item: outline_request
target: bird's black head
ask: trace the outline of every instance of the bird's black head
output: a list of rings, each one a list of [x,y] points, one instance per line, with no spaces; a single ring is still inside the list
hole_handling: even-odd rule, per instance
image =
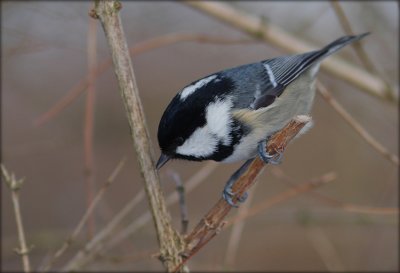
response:
[[[230,134],[230,127],[232,123],[230,113],[232,103],[228,98],[229,93],[233,88],[233,84],[230,79],[214,74],[192,83],[175,96],[166,109],[160,121],[158,132],[158,141],[162,152],[162,156],[157,164],[159,168],[171,158],[177,158],[198,161],[209,159],[216,160],[222,156],[219,154],[222,143],[226,143],[231,139]]]

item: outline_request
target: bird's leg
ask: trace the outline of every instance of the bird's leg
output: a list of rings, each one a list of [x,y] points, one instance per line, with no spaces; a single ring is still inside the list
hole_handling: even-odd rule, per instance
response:
[[[239,207],[233,201],[232,197],[235,195],[232,191],[233,186],[234,184],[237,180],[247,169],[250,164],[253,160],[254,158],[247,160],[239,169],[235,171],[227,182],[224,188],[223,193],[223,197],[229,205],[233,206],[234,207]],[[238,200],[240,202],[244,202],[247,198],[248,195],[246,191]]]
[[[283,153],[279,151],[276,152],[278,153],[274,155],[270,155],[266,150],[267,143],[268,139],[260,142],[259,141],[258,148],[258,152],[260,157],[265,163],[270,164],[276,165],[281,163],[281,158],[282,160]]]

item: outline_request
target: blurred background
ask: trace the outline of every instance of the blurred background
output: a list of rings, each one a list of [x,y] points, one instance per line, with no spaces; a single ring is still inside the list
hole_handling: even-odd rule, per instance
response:
[[[54,263],[53,270],[62,270],[86,243],[97,234],[141,192],[143,186],[115,76],[110,67],[96,77],[93,84],[55,114],[47,112],[68,94],[77,94],[77,84],[84,79],[94,65],[103,63],[110,55],[100,23],[87,16],[93,2],[2,1],[2,48],[1,147],[2,163],[18,177],[26,177],[20,193],[21,210],[28,244],[35,246],[30,254],[32,269],[42,268],[72,232],[86,211],[88,203],[105,182],[122,158],[127,157],[126,163],[99,203],[93,217],[72,246]],[[352,206],[364,208],[398,208],[398,167],[367,144],[337,113],[321,96],[317,94],[312,113],[315,125],[307,134],[293,143],[286,151],[281,166],[267,166],[248,202],[250,207],[275,197],[290,189],[334,171],[337,176],[335,180],[314,190],[285,200],[258,213],[244,222],[239,238],[231,239],[232,226],[223,231],[188,262],[191,271],[394,271],[398,270],[398,213],[389,213],[385,210],[355,210]],[[203,43],[188,41],[174,43],[132,56],[134,69],[154,149],[154,158],[159,155],[156,135],[159,119],[172,97],[184,86],[197,79],[222,69],[283,55],[284,51],[267,43],[255,40],[245,34],[186,5],[176,2],[122,2],[121,15],[128,43],[131,47],[160,36],[179,33],[208,35],[232,42],[225,43]],[[78,268],[85,271],[162,270],[162,264],[153,256],[158,250],[155,230],[151,221],[141,221],[148,210],[147,201],[143,200],[136,205]],[[372,32],[362,43],[366,52],[377,69],[398,92],[398,3],[394,1],[339,2],[355,33]],[[255,16],[262,16],[266,22],[277,26],[318,48],[345,34],[331,2],[266,2],[236,1],[228,4]],[[321,70],[319,78],[349,113],[377,140],[392,153],[398,156],[398,105],[369,95]],[[190,230],[219,198],[226,180],[240,165],[172,161],[160,173],[163,190],[166,196],[175,191],[175,182],[170,173],[178,175],[185,185],[200,169],[205,173],[204,181],[186,195]],[[1,201],[2,271],[22,271],[20,257],[12,250],[19,245],[9,188],[2,183]],[[347,47],[336,55],[363,69],[363,65],[352,47]],[[170,206],[174,226],[180,230],[180,212],[177,203]],[[229,215],[235,216],[237,209]]]

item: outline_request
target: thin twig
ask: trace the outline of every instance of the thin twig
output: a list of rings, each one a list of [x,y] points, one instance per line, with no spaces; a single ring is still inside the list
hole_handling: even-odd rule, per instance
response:
[[[93,143],[94,114],[95,94],[95,81],[96,79],[94,71],[97,66],[97,56],[96,52],[97,48],[97,22],[90,18],[88,31],[87,42],[88,68],[88,84],[85,111],[85,115],[83,132],[84,142],[84,174],[86,182],[86,195],[87,199],[86,206],[89,207],[92,202],[95,183],[94,176],[94,166]],[[89,240],[93,236],[95,229],[95,219],[93,214],[90,214],[88,221],[87,232]]]
[[[129,52],[131,56],[136,56],[146,52],[181,42],[186,42],[209,43],[226,45],[227,44],[235,44],[258,43],[258,41],[253,39],[234,39],[195,33],[172,33],[153,38],[141,42],[129,48]],[[47,111],[40,115],[34,122],[34,126],[40,126],[46,123],[56,116],[67,107],[84,92],[86,91],[90,81],[90,73],[92,73],[94,78],[98,77],[111,67],[112,63],[111,58],[107,58],[94,68],[72,88],[57,102]]]
[[[355,41],[352,45],[358,57],[361,61],[366,69],[371,73],[379,76],[386,85],[386,95],[390,100],[394,100],[395,91],[390,84],[384,74],[380,73],[375,64],[371,61],[363,47],[361,41]],[[342,7],[339,2],[340,1],[335,0],[331,0],[330,2],[341,25],[343,30],[345,31],[347,35],[354,35],[350,22],[347,17]]]
[[[144,186],[155,226],[161,254],[160,258],[167,270],[171,272],[182,260],[180,254],[183,248],[184,242],[179,233],[172,227],[170,218],[160,186],[158,177],[152,157],[153,152],[150,140],[144,113],[137,86],[126,40],[119,14],[119,10],[122,5],[117,1],[110,1],[103,0],[95,2],[95,12],[101,22],[112,56],[114,67],[129,123],[132,138],[140,166],[141,173],[144,179]]]
[[[135,206],[144,199],[144,191],[142,190],[129,202],[124,207],[99,233],[95,235],[93,239],[88,243],[71,259],[63,269],[65,271],[78,270],[83,265],[89,262],[92,257],[96,255],[102,245],[102,250],[106,250],[111,249],[136,231],[151,220],[151,212],[145,212],[134,220],[131,224],[127,226],[121,231],[112,235],[112,240],[103,245],[102,244],[111,233],[122,221],[127,215],[129,215]],[[215,162],[209,162],[189,179],[185,184],[187,193],[191,192],[195,189],[216,169],[217,165]],[[175,191],[170,194],[166,200],[167,205],[171,205],[179,201],[178,195]]]
[[[70,246],[74,243],[77,237],[82,230],[85,224],[89,219],[97,205],[104,195],[107,190],[111,185],[124,166],[126,161],[125,156],[118,164],[110,175],[107,180],[99,190],[96,195],[92,201],[89,205],[86,211],[76,227],[72,233],[65,241],[61,247],[55,253],[49,261],[44,267],[43,271],[45,272],[50,270],[55,261],[63,255],[68,248]]]
[[[189,222],[188,217],[188,211],[185,199],[185,188],[180,177],[178,173],[174,171],[170,171],[169,174],[174,181],[176,185],[176,190],[178,194],[179,198],[179,205],[181,216],[181,234],[186,234]]]
[[[269,43],[288,52],[295,53],[301,53],[313,50],[317,47],[311,45],[274,25],[269,22],[267,23],[261,17],[240,11],[228,4],[219,2],[197,1],[184,1],[183,3],[203,12],[208,15],[218,19],[254,37]],[[342,60],[338,56],[333,56],[322,62],[321,67],[333,75],[359,88],[358,89],[378,98],[389,101],[393,103],[397,103],[398,99],[393,97],[387,97],[386,86],[385,82],[380,78],[350,64]]]
[[[21,256],[24,272],[30,272],[31,270],[29,254],[33,246],[28,247],[26,242],[24,229],[22,219],[19,197],[19,191],[23,183],[24,179],[17,180],[13,173],[9,174],[4,165],[1,163],[1,169],[3,180],[11,191],[11,195],[13,204],[16,221],[18,236],[20,247],[15,249],[16,253]]]
[[[287,200],[296,196],[303,193],[308,192],[316,188],[326,184],[336,179],[336,173],[331,172],[324,175],[309,182],[301,184],[279,194],[271,198],[269,198],[255,205],[249,210],[247,214],[243,215],[239,215],[233,218],[228,220],[224,228],[226,228],[240,221],[242,221],[259,213],[264,210],[269,208],[277,204]]]
[[[217,234],[222,228],[224,224],[223,220],[231,210],[232,206],[226,202],[226,200],[221,197],[219,200],[201,220],[188,236],[186,236],[186,248],[183,254],[186,257],[183,261],[174,271],[178,271],[182,265],[183,265]],[[311,121],[311,118],[303,115],[294,117],[284,128],[272,136],[269,140],[266,148],[269,154],[273,155],[283,152],[290,141],[307,123]],[[251,186],[255,183],[256,179],[263,169],[265,165],[263,161],[257,156],[251,163],[246,171],[235,183],[232,189],[233,195],[233,202],[236,203]]]
[[[137,193],[137,195],[126,204],[123,209],[119,211],[105,227],[100,231],[80,250],[70,259],[62,269],[62,271],[74,271],[78,269],[86,258],[96,252],[96,251],[105,239],[106,237],[110,235],[126,216],[130,214],[134,207],[143,200],[144,200],[145,194],[144,190],[142,190]],[[149,212],[149,220],[151,220],[151,215]]]
[[[397,166],[399,165],[399,159],[397,155],[392,154],[382,145],[367,132],[348,112],[340,105],[338,101],[334,99],[330,92],[327,89],[321,82],[317,81],[317,88],[319,92],[328,104],[332,106],[334,109],[367,143],[384,157]]]
[[[326,234],[322,228],[317,226],[307,227],[307,234],[312,244],[324,263],[326,267],[329,272],[344,272],[345,268],[340,258],[331,241]]]
[[[394,215],[399,213],[399,208],[377,207],[361,206],[343,202],[341,201],[325,195],[321,193],[312,191],[310,194],[311,197],[315,198],[329,206],[336,207],[348,212],[361,213],[365,214],[388,215]],[[281,180],[287,182],[291,186],[295,186],[294,180],[283,172],[280,168],[276,167],[271,169],[271,173],[276,177]]]

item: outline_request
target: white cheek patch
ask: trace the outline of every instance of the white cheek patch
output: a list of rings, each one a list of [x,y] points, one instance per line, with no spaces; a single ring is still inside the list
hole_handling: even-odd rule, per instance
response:
[[[207,126],[195,130],[193,134],[185,141],[183,145],[179,146],[176,151],[178,154],[199,157],[205,157],[210,155],[214,152],[217,145],[218,141],[208,130]]]
[[[206,111],[206,115],[207,125],[211,134],[215,135],[219,140],[221,140],[224,145],[230,145],[231,141],[230,133],[232,121],[230,111],[232,107],[232,102],[229,98],[224,100],[218,100],[208,105]]]
[[[204,78],[191,85],[186,87],[181,91],[180,96],[181,100],[183,101],[190,95],[208,83],[213,80],[218,76],[216,75],[211,75],[211,76]]]
[[[176,150],[177,153],[183,155],[199,157],[206,157],[211,155],[215,152],[220,141],[225,145],[229,145],[231,141],[230,133],[232,121],[230,110],[233,104],[230,98],[225,100],[218,100],[208,105],[206,109],[206,125],[194,131],[190,137],[180,146]]]

